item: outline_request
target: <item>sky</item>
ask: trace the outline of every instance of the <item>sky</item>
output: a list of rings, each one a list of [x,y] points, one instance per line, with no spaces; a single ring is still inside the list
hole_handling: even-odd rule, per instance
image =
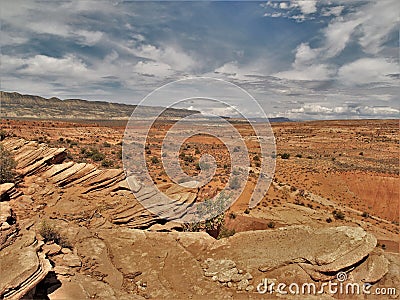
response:
[[[399,29],[400,0],[362,1],[345,0],[329,1],[267,1],[259,2],[219,1],[163,2],[137,1],[1,1],[0,70],[1,90],[48,97],[89,99],[134,104],[139,103],[148,93],[165,84],[181,79],[201,76],[222,79],[235,84],[249,92],[259,103],[269,117],[286,117],[296,120],[382,118],[399,118]],[[247,99],[233,99],[234,104],[245,106]],[[259,116],[255,110],[252,115]]]

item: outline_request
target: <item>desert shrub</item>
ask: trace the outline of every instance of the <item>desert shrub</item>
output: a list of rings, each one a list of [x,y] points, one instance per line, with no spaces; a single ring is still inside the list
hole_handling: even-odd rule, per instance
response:
[[[250,212],[249,208],[246,208],[244,212],[245,214],[249,214]]]
[[[335,219],[342,220],[346,217],[345,216],[343,212],[341,211],[334,210],[332,213]]]
[[[313,159],[313,157],[311,156],[307,156],[307,159]]]
[[[92,148],[89,150],[85,150],[84,155],[86,156],[84,157],[90,158],[94,161],[100,161],[104,160],[105,156],[105,155],[97,150],[97,149]]]
[[[218,238],[220,231],[222,228],[224,223],[225,215],[224,213],[229,205],[229,197],[224,194],[220,194],[220,196],[215,199],[207,200],[204,201],[199,204],[196,209],[196,216],[206,221],[188,223],[184,224],[183,228],[185,232],[186,231],[198,232],[199,231],[205,231],[215,238]]]
[[[94,161],[100,161],[104,160],[105,156],[105,155],[99,152],[94,153],[91,157],[91,159]]]
[[[235,230],[236,229],[229,229],[224,226],[222,226],[219,232],[217,239],[227,238],[228,237],[232,236],[236,233]]]
[[[7,135],[7,132],[3,130],[0,130],[0,141],[4,140]]]
[[[111,144],[107,142],[104,142],[103,145],[103,147],[110,148],[111,146]]]
[[[272,228],[270,229],[275,228],[275,223],[272,221],[271,221],[267,224],[268,228]]]
[[[300,154],[296,154],[295,157],[302,158],[302,155]]]
[[[185,155],[183,158],[184,161],[187,162],[193,162],[194,160],[193,156],[191,155]]]
[[[235,219],[236,218],[236,214],[233,212],[232,211],[229,215],[230,220],[231,219]]]
[[[327,223],[331,223],[332,221],[332,219],[331,218],[327,218],[326,221]]]
[[[363,152],[360,152],[359,155],[362,156],[363,156]]]
[[[105,167],[112,167],[113,165],[113,161],[109,160],[103,160],[102,162],[102,166]]]
[[[195,150],[195,154],[198,155],[202,152],[197,148]]]
[[[52,241],[60,246],[64,248],[72,248],[72,246],[68,239],[63,235],[59,232],[59,231],[54,225],[49,223],[45,221],[43,221],[40,228],[39,229],[39,234],[43,237],[45,242]]]
[[[158,164],[159,163],[159,159],[156,157],[152,157],[151,160],[152,164]]]
[[[17,164],[16,163],[10,152],[8,151],[0,144],[0,183],[13,182],[15,182],[16,175],[15,168]]]
[[[282,155],[281,153],[281,158],[284,159],[289,159],[290,158],[290,154],[288,153],[283,153]]]
[[[255,155],[253,158],[254,161],[260,161],[260,159],[258,155]]]
[[[122,159],[122,149],[121,149],[117,151],[116,155],[118,159]]]
[[[363,212],[362,215],[362,217],[367,218],[369,217],[369,214],[367,212]]]

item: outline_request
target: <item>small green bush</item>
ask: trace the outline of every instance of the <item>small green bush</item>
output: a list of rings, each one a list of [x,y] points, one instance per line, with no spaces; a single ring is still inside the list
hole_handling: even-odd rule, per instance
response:
[[[332,213],[335,219],[342,220],[346,217],[345,216],[343,212],[341,211],[334,210]]]
[[[288,153],[283,153],[282,155],[281,153],[281,158],[284,159],[289,159],[290,158],[290,154]]]
[[[271,221],[267,224],[268,228],[272,228],[270,229],[275,228],[275,223],[272,221]]]
[[[113,161],[109,160],[103,160],[102,162],[102,166],[105,167],[112,167],[113,165]]]
[[[60,246],[64,248],[72,248],[72,246],[68,239],[60,233],[58,229],[52,224],[49,223],[45,221],[43,221],[39,230],[39,234],[43,237],[45,242],[52,241]]]
[[[105,155],[99,152],[94,153],[92,156],[91,154],[91,159],[94,161],[100,161],[104,160],[105,156]]]
[[[15,168],[17,164],[9,151],[7,151],[0,143],[0,183],[13,182],[15,182],[16,175]]]
[[[221,226],[221,228],[217,238],[218,239],[226,238],[232,236],[236,233],[235,230],[236,229],[229,229],[224,226]]]

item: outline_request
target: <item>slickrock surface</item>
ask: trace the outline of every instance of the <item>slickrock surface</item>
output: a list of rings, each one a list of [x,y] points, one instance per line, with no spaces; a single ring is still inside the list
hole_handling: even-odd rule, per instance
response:
[[[265,295],[257,293],[256,286],[266,278],[278,282],[291,283],[315,282],[319,284],[328,280],[335,280],[337,272],[346,272],[349,282],[371,283],[376,287],[399,286],[400,280],[399,270],[400,260],[399,254],[384,252],[378,248],[376,237],[357,226],[314,227],[306,225],[298,225],[266,230],[240,232],[228,238],[216,240],[204,232],[176,232],[183,227],[175,222],[166,222],[148,212],[137,199],[158,199],[159,191],[151,187],[144,186],[133,176],[126,179],[122,169],[99,169],[90,164],[66,161],[66,150],[62,148],[50,148],[45,145],[8,137],[2,144],[17,157],[20,180],[17,187],[12,184],[0,185],[1,204],[0,225],[0,297],[7,299],[18,299],[27,294],[31,297],[45,296],[51,299],[150,299],[265,299]],[[165,184],[159,188],[176,201],[189,204],[195,202],[198,190],[196,186],[181,187]],[[43,219],[47,220],[71,243],[71,248],[61,244],[41,241],[39,233]],[[136,191],[136,197],[131,193],[130,186]],[[269,298],[282,298],[273,293]],[[331,295],[324,294],[320,297],[329,299]],[[364,299],[362,294],[354,298]]]
[[[41,244],[36,239],[34,230],[26,231],[24,230],[15,241],[10,245],[4,248],[0,252],[0,268],[1,272],[0,289],[0,299],[18,299],[25,295],[28,292],[35,288],[38,283],[43,280],[48,273],[52,268],[49,260],[45,258],[45,253],[39,252]]]

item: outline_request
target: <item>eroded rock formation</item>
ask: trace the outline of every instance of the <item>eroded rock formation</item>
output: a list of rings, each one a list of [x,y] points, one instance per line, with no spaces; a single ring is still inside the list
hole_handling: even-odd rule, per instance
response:
[[[125,178],[122,169],[99,169],[90,164],[65,161],[66,152],[65,148],[51,148],[41,144],[8,137],[2,144],[16,156],[20,184],[16,188],[14,184],[0,184],[1,207],[0,296],[15,300],[26,294],[35,295],[35,288],[41,281],[42,288],[50,299],[81,299],[88,298],[111,299],[138,299],[237,298],[260,297],[255,288],[265,278],[278,282],[315,282],[319,284],[328,280],[336,280],[337,272],[346,272],[349,281],[372,284],[376,286],[399,286],[399,254],[384,252],[376,247],[377,239],[360,227],[345,226],[316,228],[304,225],[283,227],[279,229],[241,232],[229,238],[216,240],[204,232],[177,232],[181,225],[161,220],[146,210],[131,192],[131,188],[143,199],[157,197],[158,190],[144,186],[133,177]],[[43,219],[47,219],[70,241],[71,249],[51,242],[45,243],[38,234]],[[192,203],[196,200],[198,190],[194,187],[178,187],[166,184],[161,190],[177,201]]]

